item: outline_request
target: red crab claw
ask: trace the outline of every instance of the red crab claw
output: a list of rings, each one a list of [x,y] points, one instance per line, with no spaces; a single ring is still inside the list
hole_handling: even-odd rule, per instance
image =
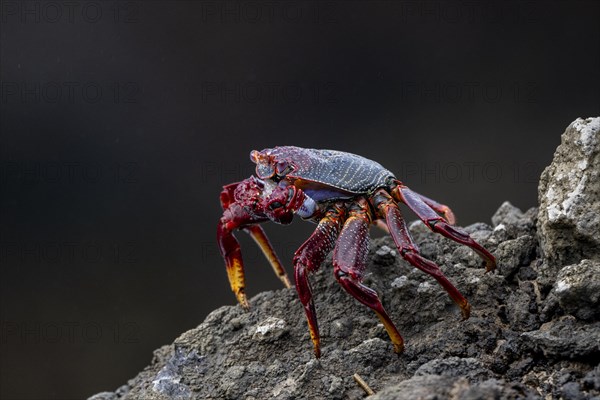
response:
[[[283,184],[276,187],[270,195],[263,201],[264,213],[271,221],[281,224],[287,224],[291,223],[294,215],[297,211],[304,213],[305,203],[309,203],[312,204],[302,190],[292,185],[283,185]]]
[[[245,292],[245,280],[244,267],[240,245],[233,233],[237,229],[247,228],[247,232],[251,234],[263,250],[271,263],[281,265],[262,229],[254,224],[269,220],[266,216],[260,213],[260,206],[261,198],[264,188],[264,182],[252,177],[243,181],[224,186],[220,198],[224,212],[217,226],[217,240],[221,254],[225,261],[228,278],[231,288],[240,304],[244,308],[248,310],[249,306]],[[281,266],[282,272],[286,279],[285,272]]]
[[[245,279],[244,268],[241,250],[239,243],[233,234],[234,230],[258,221],[242,207],[236,203],[232,203],[224,212],[217,226],[217,239],[220,251],[225,261],[227,273],[231,288],[240,304],[244,308],[248,310],[249,306],[245,292]]]
[[[291,287],[289,279],[281,263],[262,228],[258,224],[269,220],[282,224],[287,224],[291,222],[295,211],[305,210],[306,195],[300,190],[292,186],[278,186],[265,188],[265,182],[252,177],[241,182],[225,186],[221,194],[221,201],[224,211],[217,227],[217,239],[220,251],[225,261],[227,273],[231,288],[242,307],[248,310],[249,306],[245,290],[245,278],[244,267],[240,245],[232,232],[238,229],[249,233],[262,250],[275,272],[287,288]]]

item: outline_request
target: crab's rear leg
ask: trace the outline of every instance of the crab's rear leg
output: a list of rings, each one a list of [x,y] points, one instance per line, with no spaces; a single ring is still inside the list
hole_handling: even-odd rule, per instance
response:
[[[454,214],[450,208],[446,205],[439,203],[432,199],[418,193],[414,192],[423,202],[433,209],[437,213],[442,214],[444,218],[450,225],[454,225],[456,221]],[[374,225],[381,229],[385,232],[389,234],[389,230],[386,223],[380,219],[374,220]]]
[[[438,213],[442,214],[447,222],[451,225],[454,225],[456,221],[454,214],[450,208],[446,205],[436,202],[436,201],[416,192],[413,192],[426,204]]]
[[[360,302],[373,310],[382,322],[393,344],[395,353],[401,353],[404,348],[404,342],[402,337],[384,308],[376,292],[372,289],[362,284],[369,244],[369,225],[371,221],[369,207],[366,201],[359,201],[359,206],[351,210],[342,230],[334,250],[333,259],[335,277],[345,290]]]
[[[468,234],[457,229],[448,224],[449,223],[440,216],[423,200],[422,196],[400,183],[390,192],[395,200],[405,203],[432,231],[439,233],[448,238],[465,245],[471,248],[484,260],[487,272],[493,271],[496,267],[496,261],[493,255],[490,253],[478,243],[473,240]]]
[[[387,192],[380,190],[373,198],[373,203],[381,217],[385,218],[387,224],[391,235],[402,257],[415,267],[430,275],[437,280],[440,285],[444,288],[452,300],[460,307],[463,318],[466,319],[470,317],[470,305],[467,300],[445,276],[437,264],[421,256],[418,249],[417,245],[413,242],[405,222],[397,205]]]

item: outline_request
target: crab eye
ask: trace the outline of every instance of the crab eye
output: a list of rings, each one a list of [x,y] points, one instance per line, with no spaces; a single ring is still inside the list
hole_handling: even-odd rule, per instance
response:
[[[282,204],[280,202],[276,201],[271,203],[270,202],[269,207],[271,210],[282,207]]]
[[[275,172],[272,166],[263,164],[258,164],[256,168],[256,173],[259,178],[263,179],[267,179],[272,178],[275,174]]]

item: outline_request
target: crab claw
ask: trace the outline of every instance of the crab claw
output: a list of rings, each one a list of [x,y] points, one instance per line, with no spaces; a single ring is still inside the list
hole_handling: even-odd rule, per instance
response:
[[[225,186],[221,194],[221,202],[224,212],[217,226],[217,240],[220,252],[225,261],[227,273],[231,288],[241,306],[247,310],[249,306],[245,290],[245,278],[244,267],[240,245],[234,235],[235,230],[242,230],[249,234],[261,249],[276,274],[286,287],[290,287],[291,283],[282,264],[271,245],[264,231],[258,224],[269,220],[282,224],[287,224],[291,222],[297,210],[301,215],[314,212],[315,207],[306,206],[312,204],[301,190],[292,186],[269,184],[254,177],[243,181]]]
[[[272,221],[281,224],[287,224],[291,223],[295,212],[304,218],[311,216],[316,212],[316,203],[306,196],[302,190],[292,185],[278,185],[268,197],[264,201],[264,214]]]
[[[217,228],[217,239],[220,251],[226,263],[226,269],[231,288],[241,306],[247,310],[249,307],[245,291],[245,277],[241,249],[239,243],[232,233],[233,228],[235,228],[235,224],[227,218],[231,213],[231,208],[235,209],[237,205],[235,205],[225,211],[224,216],[219,222]]]

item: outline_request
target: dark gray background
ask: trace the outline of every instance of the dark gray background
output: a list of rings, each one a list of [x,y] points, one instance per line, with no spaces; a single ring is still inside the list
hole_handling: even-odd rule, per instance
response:
[[[80,398],[102,390],[115,389],[151,361],[152,350],[200,323],[211,309],[234,302],[215,243],[215,225],[220,214],[219,187],[252,174],[249,150],[288,144],[350,151],[372,158],[392,170],[412,188],[452,206],[461,225],[488,220],[504,199],[524,209],[536,205],[536,183],[542,168],[549,163],[564,129],[574,118],[600,115],[599,3],[595,2],[365,2],[83,1],[79,2],[1,1],[1,225],[1,398]],[[249,294],[282,286],[247,237],[240,238],[246,254]],[[288,268],[292,254],[313,228],[299,221],[289,227],[266,227]]]

